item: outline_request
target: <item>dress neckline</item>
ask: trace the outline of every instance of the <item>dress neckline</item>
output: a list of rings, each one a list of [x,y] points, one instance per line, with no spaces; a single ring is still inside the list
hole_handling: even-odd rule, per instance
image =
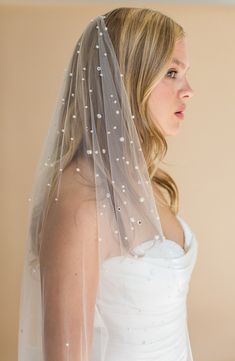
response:
[[[164,238],[164,240],[160,242],[161,244],[168,243],[172,244],[175,247],[179,249],[180,249],[181,252],[183,252],[182,256],[186,256],[187,253],[188,255],[189,245],[189,230],[187,229],[187,225],[181,217],[177,214],[176,216],[180,223],[182,227],[184,235],[184,247],[182,247],[179,243],[174,240]],[[145,246],[150,242],[155,242],[154,240],[150,239],[142,242],[134,248],[134,252],[141,252],[138,254],[144,255],[147,249],[143,250],[143,246]]]

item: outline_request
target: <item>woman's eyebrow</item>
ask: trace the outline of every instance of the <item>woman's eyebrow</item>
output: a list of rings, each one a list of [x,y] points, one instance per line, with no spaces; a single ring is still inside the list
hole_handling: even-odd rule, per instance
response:
[[[178,59],[177,58],[173,58],[172,61],[172,63],[174,63],[180,66],[184,69],[186,69],[186,65]],[[190,66],[188,66],[187,69],[190,69]]]

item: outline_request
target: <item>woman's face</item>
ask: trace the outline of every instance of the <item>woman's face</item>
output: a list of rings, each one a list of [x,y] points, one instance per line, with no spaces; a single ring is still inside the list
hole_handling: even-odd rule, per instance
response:
[[[178,131],[184,116],[184,112],[177,116],[176,112],[180,110],[184,110],[188,99],[192,97],[193,91],[186,78],[186,73],[189,68],[185,42],[185,37],[177,41],[173,52],[172,61],[165,75],[153,89],[148,100],[148,109],[154,122],[160,129],[164,136],[175,135]]]

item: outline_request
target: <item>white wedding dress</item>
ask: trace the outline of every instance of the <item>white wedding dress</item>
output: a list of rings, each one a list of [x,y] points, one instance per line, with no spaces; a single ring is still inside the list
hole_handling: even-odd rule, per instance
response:
[[[185,250],[174,241],[165,239],[161,244],[156,243],[153,248],[148,249],[153,242],[152,240],[145,241],[134,249],[144,256],[140,259],[136,259],[124,257],[112,257],[106,260],[102,265],[100,285],[102,298],[97,296],[96,304],[92,351],[91,361],[193,361],[187,323],[187,297],[191,275],[197,258],[198,242],[187,223],[178,215],[177,216],[184,230],[185,240]],[[100,344],[103,351],[102,359],[96,357],[100,352]]]

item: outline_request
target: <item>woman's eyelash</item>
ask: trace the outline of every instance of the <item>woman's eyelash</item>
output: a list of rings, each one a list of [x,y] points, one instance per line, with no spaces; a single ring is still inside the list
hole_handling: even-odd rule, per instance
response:
[[[175,70],[169,70],[166,75],[168,76],[168,74],[173,73],[177,74],[179,72]],[[170,78],[174,79],[177,77],[173,76],[175,77],[170,76]]]

